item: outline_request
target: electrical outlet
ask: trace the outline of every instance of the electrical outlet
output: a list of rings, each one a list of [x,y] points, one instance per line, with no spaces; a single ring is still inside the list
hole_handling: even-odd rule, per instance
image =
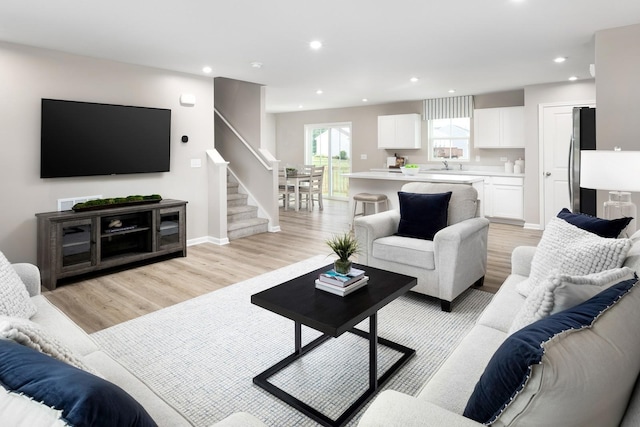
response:
[[[503,162],[509,161],[508,160],[508,158],[506,157],[500,157],[500,161]]]
[[[367,154],[361,154],[360,157],[361,160],[367,160]]]
[[[476,155],[475,157],[475,161],[478,162],[480,161],[480,155]]]

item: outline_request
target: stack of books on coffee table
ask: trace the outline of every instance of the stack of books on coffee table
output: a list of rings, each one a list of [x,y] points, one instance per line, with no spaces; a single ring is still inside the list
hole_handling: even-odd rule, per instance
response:
[[[352,268],[348,274],[341,274],[332,269],[320,274],[318,278],[315,282],[315,288],[341,296],[345,296],[359,289],[367,284],[369,277],[365,275],[365,271],[360,269]]]

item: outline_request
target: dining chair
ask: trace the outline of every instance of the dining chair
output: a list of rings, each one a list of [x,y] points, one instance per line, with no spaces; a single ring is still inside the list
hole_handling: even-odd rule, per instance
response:
[[[282,167],[284,168],[279,169],[279,199],[283,199],[283,204],[284,210],[288,210],[290,203],[290,199],[292,196],[295,197],[295,187],[288,182],[287,177],[288,172],[286,167]],[[296,204],[300,201],[295,200]]]
[[[323,210],[322,192],[323,188],[323,181],[325,166],[321,166],[305,165],[305,173],[309,173],[309,180],[302,182],[299,188],[300,200],[301,204],[303,200],[307,203],[307,208],[310,212],[316,199],[320,210]],[[318,196],[314,199],[314,195]]]

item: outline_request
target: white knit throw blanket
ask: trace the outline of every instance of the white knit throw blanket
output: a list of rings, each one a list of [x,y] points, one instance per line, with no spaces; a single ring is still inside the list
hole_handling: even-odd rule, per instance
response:
[[[20,344],[34,349],[40,352],[78,368],[96,375],[99,374],[89,367],[69,349],[54,338],[47,336],[37,324],[27,320],[4,316],[0,316],[0,338],[14,341]]]

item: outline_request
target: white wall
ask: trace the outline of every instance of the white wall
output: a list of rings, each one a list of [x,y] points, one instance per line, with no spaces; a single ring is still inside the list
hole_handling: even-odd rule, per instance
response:
[[[207,176],[205,150],[214,146],[213,112],[213,79],[156,69],[79,56],[0,42],[0,181],[0,205],[3,209],[0,224],[0,250],[12,261],[36,262],[36,212],[56,211],[58,198],[100,194],[106,197],[159,193],[165,198],[187,200],[187,239],[207,236]],[[165,173],[76,178],[39,179],[41,98],[49,98],[172,109],[171,152],[171,172]],[[197,104],[193,107],[182,107],[178,101],[181,93],[195,94]],[[202,159],[203,168],[190,168],[191,158]],[[185,144],[180,141],[181,135],[189,135],[189,142]]]

